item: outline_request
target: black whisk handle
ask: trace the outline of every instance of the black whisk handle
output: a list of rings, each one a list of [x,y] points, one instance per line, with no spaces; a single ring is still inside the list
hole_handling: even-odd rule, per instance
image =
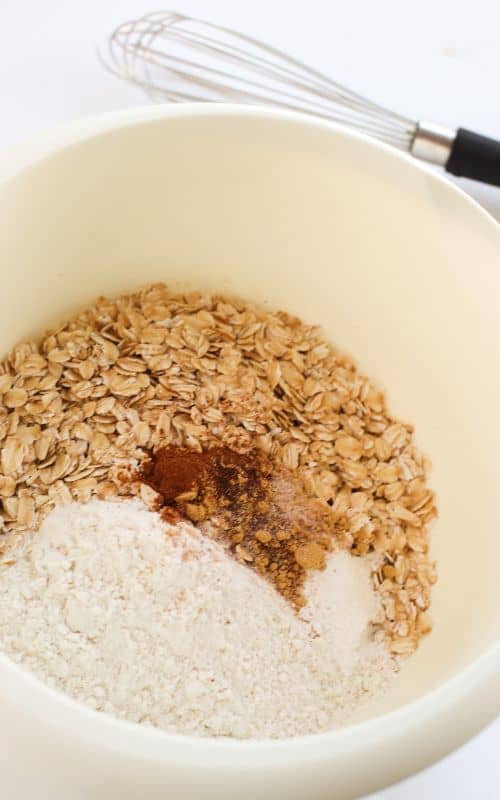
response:
[[[463,128],[458,128],[449,157],[445,165],[446,171],[454,175],[473,179],[491,185],[500,186],[500,141],[484,136]]]

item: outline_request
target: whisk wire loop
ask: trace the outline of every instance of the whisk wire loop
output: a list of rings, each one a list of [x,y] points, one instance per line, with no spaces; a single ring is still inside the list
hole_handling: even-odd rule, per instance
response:
[[[410,150],[418,123],[369,100],[282,52],[251,37],[214,24],[190,18],[173,11],[152,13],[119,26],[110,37],[106,65],[111,71],[145,90],[153,100],[177,102],[195,101],[248,103],[270,105],[311,114],[348,125],[402,150]]]

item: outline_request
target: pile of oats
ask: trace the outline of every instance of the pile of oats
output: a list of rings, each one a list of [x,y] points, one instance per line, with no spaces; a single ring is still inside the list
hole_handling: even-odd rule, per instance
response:
[[[311,495],[325,502],[338,544],[358,555],[379,553],[379,565],[373,577],[386,614],[378,635],[387,637],[393,654],[411,654],[422,635],[431,629],[427,611],[436,572],[428,553],[428,524],[436,514],[434,495],[426,483],[429,464],[412,442],[413,426],[396,421],[387,410],[383,395],[351,362],[324,340],[319,329],[283,312],[267,312],[242,301],[197,293],[173,294],[161,283],[115,300],[103,299],[39,341],[18,344],[0,364],[0,487],[2,532],[16,536],[36,527],[54,506],[72,500],[87,501],[90,497],[111,498],[124,492],[121,470],[140,465],[152,449],[170,444],[199,449],[222,444],[242,454],[256,447],[292,470],[299,470]]]

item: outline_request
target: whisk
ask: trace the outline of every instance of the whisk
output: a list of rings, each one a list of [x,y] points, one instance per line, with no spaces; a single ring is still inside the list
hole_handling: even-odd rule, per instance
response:
[[[310,114],[347,125],[425,161],[443,166],[450,173],[500,186],[500,142],[463,128],[453,129],[427,122],[412,120],[367,99],[280,51],[244,34],[172,11],[153,13],[123,24],[114,31],[109,40],[108,59],[104,63],[112,72],[144,89],[153,100],[180,102],[200,101],[263,104]]]

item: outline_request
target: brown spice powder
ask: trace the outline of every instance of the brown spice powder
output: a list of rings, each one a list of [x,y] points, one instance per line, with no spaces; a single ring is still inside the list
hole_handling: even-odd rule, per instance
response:
[[[234,557],[271,581],[280,593],[298,609],[304,604],[302,588],[308,570],[324,568],[326,551],[332,549],[332,530],[328,515],[317,501],[307,496],[296,475],[289,470],[273,463],[267,455],[258,451],[242,454],[225,447],[215,447],[202,452],[170,445],[157,450],[142,468],[140,479],[159,494],[162,513],[170,522],[176,513],[190,520],[226,545]]]

